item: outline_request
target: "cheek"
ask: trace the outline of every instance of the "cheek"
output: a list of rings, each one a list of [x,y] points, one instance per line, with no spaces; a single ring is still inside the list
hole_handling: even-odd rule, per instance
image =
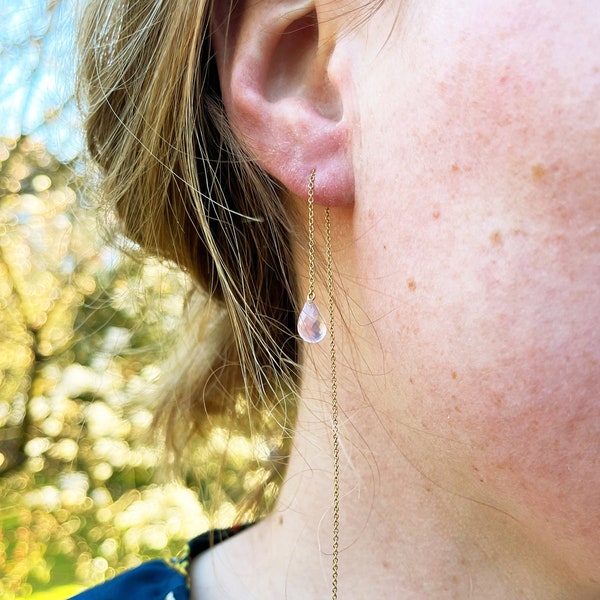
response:
[[[393,228],[381,221],[370,242],[395,247],[401,230],[401,253],[368,263],[370,291],[377,286],[381,293],[368,295],[366,302],[383,346],[388,350],[384,372],[389,372],[402,413],[401,420],[422,433],[416,441],[434,440],[421,459],[421,468],[449,488],[497,507],[530,526],[531,532],[558,546],[600,580],[600,545],[596,534],[600,531],[600,350],[600,243],[567,221],[560,227],[552,214],[544,221],[511,210],[506,214],[438,200],[438,206],[428,225],[407,210],[404,226]],[[463,472],[457,480],[445,481],[444,464],[437,457],[450,454],[449,460]]]
[[[548,536],[568,545],[574,557],[591,565],[600,563],[600,546],[596,540],[600,525],[600,284],[600,176],[597,168],[600,144],[600,31],[598,16],[588,14],[591,3],[577,2],[566,15],[550,2],[507,3],[472,2],[464,14],[452,14],[449,7],[419,28],[407,51],[383,59],[383,71],[371,74],[373,92],[363,94],[363,114],[369,115],[371,127],[363,133],[361,156],[368,155],[362,177],[356,178],[360,197],[369,198],[368,205],[357,205],[356,223],[365,293],[362,300],[388,353],[386,358],[408,418],[419,428],[468,448],[467,480],[483,495]]]
[[[492,469],[512,474],[525,489],[535,480],[553,485],[559,472],[577,489],[580,478],[591,477],[600,489],[597,461],[600,415],[600,343],[598,311],[600,304],[600,176],[597,168],[600,144],[600,20],[588,3],[580,2],[565,11],[548,2],[506,3],[474,2],[466,15],[453,15],[461,25],[449,32],[450,12],[435,20],[424,34],[423,75],[414,80],[426,101],[413,126],[424,168],[417,166],[419,193],[406,209],[413,219],[419,246],[426,249],[412,266],[425,285],[424,294],[415,310],[423,350],[440,349],[427,375],[434,398],[454,398],[463,409],[463,424],[474,442],[493,456]],[[455,362],[456,379],[448,379],[448,366]],[[427,42],[436,39],[450,40],[447,46]],[[428,407],[434,415],[439,403]]]

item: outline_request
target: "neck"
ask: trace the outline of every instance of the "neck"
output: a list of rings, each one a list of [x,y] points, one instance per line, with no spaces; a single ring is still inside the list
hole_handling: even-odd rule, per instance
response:
[[[430,455],[430,464],[439,464],[445,472],[441,478],[420,468],[423,456],[419,454],[423,433],[406,426],[393,410],[375,410],[373,397],[385,408],[386,391],[379,386],[377,377],[364,378],[338,364],[341,443],[341,502],[339,598],[348,600],[375,596],[384,599],[467,598],[504,599],[508,598],[585,599],[593,594],[572,583],[550,557],[544,556],[522,531],[517,520],[461,486],[461,481],[448,474],[448,454]],[[200,558],[193,570],[195,596],[209,600],[245,597],[302,599],[331,597],[331,568],[333,472],[326,348],[322,346],[308,362],[313,365],[305,379],[294,447],[280,500],[272,515],[256,526]],[[441,440],[439,448],[448,446],[448,440]],[[402,400],[396,396],[387,406]],[[431,439],[424,445],[431,449]]]

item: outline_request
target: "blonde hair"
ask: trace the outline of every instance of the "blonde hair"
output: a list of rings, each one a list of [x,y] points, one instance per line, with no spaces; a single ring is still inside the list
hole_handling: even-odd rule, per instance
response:
[[[80,94],[87,117],[86,127],[88,150],[102,172],[103,196],[119,216],[125,234],[146,252],[173,260],[190,274],[196,285],[195,299],[190,302],[190,333],[192,341],[187,358],[172,375],[163,409],[170,447],[179,452],[194,432],[206,436],[209,427],[224,420],[232,427],[263,435],[286,434],[294,419],[298,380],[298,346],[295,334],[296,286],[291,249],[292,220],[282,188],[251,160],[230,129],[221,101],[218,77],[210,43],[209,18],[213,3],[208,0],[90,0],[83,16],[80,39]],[[273,462],[272,471],[279,475],[278,461]]]

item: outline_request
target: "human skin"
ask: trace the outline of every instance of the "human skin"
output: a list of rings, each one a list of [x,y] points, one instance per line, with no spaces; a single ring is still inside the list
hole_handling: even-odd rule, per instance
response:
[[[270,62],[256,77],[217,36],[224,100],[235,129],[265,167],[289,187],[302,211],[300,174],[317,167],[316,201],[331,204],[339,311],[338,352],[343,458],[342,597],[423,598],[596,598],[600,596],[600,231],[600,171],[600,13],[593,2],[556,0],[385,3],[367,19],[357,21],[351,2],[316,2],[319,45],[296,32],[296,52],[272,34],[272,44],[286,53],[276,59],[252,45],[258,23],[275,10],[273,2],[248,3],[240,23],[235,47],[249,47],[253,65]],[[270,571],[271,592],[285,588],[290,598],[324,597],[319,541],[327,552],[328,528],[320,524],[328,506],[331,471],[328,453],[326,347],[306,349],[302,407],[289,478],[274,518],[214,553],[216,579],[223,563],[238,571],[243,590],[259,590],[250,573]],[[286,97],[300,97],[315,109],[300,117],[287,108]],[[214,597],[226,597],[234,588],[205,586]],[[283,4],[304,14],[314,9],[309,3]],[[260,95],[264,122],[251,116]],[[293,585],[312,573],[308,587]],[[253,556],[246,570],[240,557]],[[201,579],[210,580],[205,562]],[[305,269],[299,248],[299,269]]]
[[[362,276],[357,301],[373,323],[385,354],[387,386],[401,396],[403,417],[423,430],[464,445],[471,454],[464,465],[465,483],[522,521],[527,529],[555,544],[570,566],[600,583],[600,335],[599,331],[600,283],[600,14],[592,2],[493,2],[487,0],[465,3],[436,2],[414,7],[383,46],[375,34],[392,22],[393,4],[388,4],[368,22],[365,53],[356,90],[361,134],[355,150],[356,197],[370,200],[354,203],[354,270]],[[442,477],[435,468],[419,462],[422,469]]]

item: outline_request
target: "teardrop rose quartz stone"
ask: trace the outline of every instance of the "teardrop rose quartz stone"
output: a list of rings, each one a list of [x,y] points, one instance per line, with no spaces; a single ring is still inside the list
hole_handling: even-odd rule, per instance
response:
[[[297,329],[301,338],[307,342],[312,343],[319,343],[325,336],[327,331],[327,327],[317,306],[313,301],[307,300],[299,316]]]

